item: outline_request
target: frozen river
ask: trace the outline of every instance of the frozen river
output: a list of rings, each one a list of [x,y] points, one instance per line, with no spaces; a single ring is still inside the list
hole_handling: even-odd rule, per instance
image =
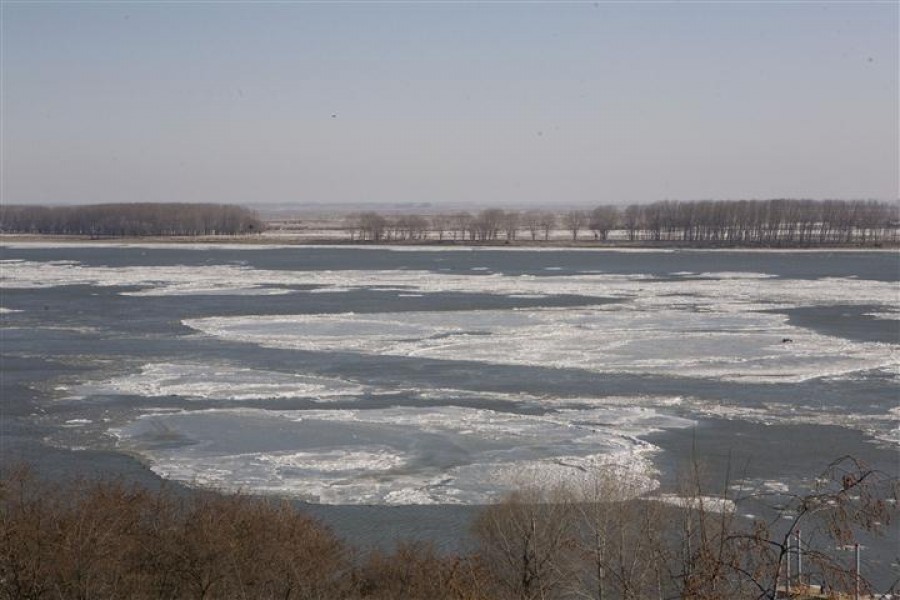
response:
[[[900,428],[898,257],[894,252],[841,252],[613,251],[285,247],[61,245],[9,244],[2,248],[2,454],[4,462],[46,456],[79,464],[114,465],[114,456],[133,455],[159,476],[190,484],[292,495],[314,503],[340,505],[477,505],[519,485],[574,480],[600,465],[613,464],[642,473],[649,488],[672,486],[678,466],[695,453],[717,473],[729,464],[745,488],[802,490],[831,459],[850,453],[896,475]]]

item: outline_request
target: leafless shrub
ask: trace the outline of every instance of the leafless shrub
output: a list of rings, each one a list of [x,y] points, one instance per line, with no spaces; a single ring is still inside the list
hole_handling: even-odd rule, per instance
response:
[[[491,596],[502,598],[589,598],[608,599],[679,598],[697,600],[740,598],[774,599],[783,596],[788,588],[808,590],[813,581],[824,583],[829,590],[873,592],[871,586],[847,562],[844,548],[858,542],[860,535],[877,533],[890,522],[898,499],[897,482],[847,456],[831,464],[812,493],[779,497],[770,520],[741,518],[737,510],[744,502],[776,501],[760,494],[732,498],[727,477],[720,490],[705,490],[699,465],[694,462],[678,497],[660,498],[641,488],[642,477],[617,468],[602,467],[578,485],[547,490],[528,488],[485,510],[475,525],[485,567],[496,587]],[[787,566],[802,553],[805,570],[802,579]],[[798,543],[797,533],[802,526],[805,537]]]
[[[356,571],[356,589],[361,597],[376,600],[472,600],[489,597],[484,594],[484,573],[476,561],[471,558],[441,556],[436,552],[432,545],[424,543],[401,543],[392,554],[374,551]]]
[[[239,495],[222,496],[211,494],[177,495],[165,489],[157,493],[112,482],[79,482],[62,487],[39,483],[22,471],[3,480],[0,520],[0,598],[240,598],[338,598],[347,596],[350,564],[344,547],[329,531],[286,504],[253,499]]]
[[[809,493],[729,498],[727,479],[719,493],[708,493],[695,462],[676,503],[664,503],[646,491],[646,475],[614,467],[601,467],[581,478],[577,486],[525,487],[484,510],[473,525],[480,545],[477,556],[443,556],[426,544],[401,544],[393,553],[375,552],[358,558],[328,530],[284,502],[233,495],[148,490],[113,482],[41,483],[21,469],[0,478],[0,599],[102,598],[169,599],[195,598],[428,599],[667,599],[776,598],[817,581],[836,591],[872,593],[871,587],[847,561],[843,548],[858,543],[861,535],[878,534],[895,516],[898,498],[897,481],[847,456],[830,464]],[[748,522],[734,508],[750,500],[774,506],[771,516]],[[804,577],[788,568],[803,553]]]

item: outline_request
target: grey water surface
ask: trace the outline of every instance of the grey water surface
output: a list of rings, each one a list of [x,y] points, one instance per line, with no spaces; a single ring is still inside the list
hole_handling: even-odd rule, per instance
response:
[[[895,428],[900,387],[896,371],[875,363],[844,377],[816,376],[798,380],[728,378],[647,370],[608,371],[541,363],[487,362],[475,356],[434,357],[270,346],[200,333],[184,321],[220,317],[267,317],[281,315],[371,315],[437,312],[563,310],[628,304],[626,300],[572,292],[539,296],[458,291],[410,291],[363,286],[319,294],[320,283],[282,283],[280,294],[131,295],[155,284],[151,281],[130,285],[59,284],[48,287],[0,286],[0,463],[3,470],[25,461],[46,477],[117,476],[149,485],[159,485],[155,462],[185,454],[209,461],[255,452],[330,451],[388,446],[413,458],[385,472],[393,478],[434,473],[435,486],[446,485],[440,475],[454,469],[473,470],[476,492],[485,456],[526,462],[580,453],[588,440],[568,440],[554,429],[548,435],[550,448],[513,446],[465,431],[440,435],[413,426],[401,430],[390,422],[272,420],[288,414],[354,411],[355,415],[433,414],[488,414],[532,425],[584,410],[584,398],[677,397],[691,401],[655,404],[645,417],[660,424],[636,436],[656,451],[650,454],[663,490],[676,490],[679,470],[693,458],[704,462],[711,492],[729,477],[752,483],[777,482],[800,493],[832,459],[849,454],[896,477],[899,470],[897,444],[871,432]],[[141,267],[203,268],[226,265],[278,272],[411,271],[469,277],[530,277],[545,281],[593,273],[681,282],[718,273],[766,274],[776,280],[817,281],[831,278],[897,284],[898,256],[892,252],[732,252],[436,251],[301,247],[268,249],[99,246],[38,247],[0,246],[0,278],[23,264],[66,262],[121,271]],[[118,393],[98,384],[139,373],[146,365],[210,364],[284,375],[363,383],[363,389],[324,400],[314,394],[227,399],[176,394]],[[307,509],[345,537],[363,545],[389,545],[399,539],[428,539],[451,551],[464,547],[475,506],[465,501],[458,505],[310,504]],[[872,315],[889,309],[864,297],[845,302],[755,309],[783,316],[787,326],[845,343],[900,346],[899,321]],[[865,568],[884,585],[899,553],[893,540],[875,541]],[[794,404],[812,418],[773,413],[770,422],[763,415],[773,406]],[[882,420],[870,428],[854,414],[871,414]],[[470,337],[498,335],[487,331],[465,331]],[[597,422],[596,427],[614,432],[615,424]],[[347,447],[341,438],[363,437]],[[303,465],[290,474],[301,479]],[[595,452],[608,450],[600,441]]]

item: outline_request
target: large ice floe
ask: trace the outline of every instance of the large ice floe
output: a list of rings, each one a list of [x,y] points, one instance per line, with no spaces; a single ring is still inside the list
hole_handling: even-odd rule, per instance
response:
[[[560,309],[459,311],[244,317],[217,317],[184,321],[190,327],[216,337],[271,347],[323,352],[353,352],[374,355],[413,356],[423,358],[579,369],[600,372],[618,372],[705,377],[741,381],[793,381],[896,365],[895,345],[844,341],[788,326],[785,317],[774,313],[661,309],[651,311],[630,309],[619,305]],[[793,342],[782,343],[786,336]]]
[[[684,427],[691,422],[641,407],[612,406],[562,410],[538,416],[452,406],[346,410],[269,411],[244,408],[150,413],[115,431],[123,447],[152,456],[152,469],[164,477],[224,489],[243,488],[265,493],[288,493],[321,503],[356,504],[484,503],[501,493],[525,485],[551,485],[589,480],[610,464],[642,478],[641,491],[655,487],[649,458],[655,448],[636,436],[664,427]]]
[[[132,396],[167,397],[217,402],[218,408],[146,408],[135,418],[113,430],[119,448],[142,455],[160,476],[202,486],[294,495],[314,502],[342,504],[381,504],[484,503],[505,492],[525,485],[584,484],[614,468],[636,480],[635,493],[650,491],[657,486],[651,458],[658,449],[640,437],[661,429],[689,427],[694,421],[662,413],[656,407],[677,406],[682,399],[657,397],[551,398],[523,393],[478,392],[464,389],[438,388],[397,390],[340,379],[252,369],[224,363],[152,363],[132,373],[59,390],[64,397]],[[356,406],[362,399],[400,392],[409,396],[409,406],[353,408],[329,408],[329,402],[341,401],[343,406]],[[460,397],[518,407],[518,413],[453,405]],[[280,409],[279,399],[311,398],[320,409]],[[267,400],[266,408],[256,407],[255,400]]]

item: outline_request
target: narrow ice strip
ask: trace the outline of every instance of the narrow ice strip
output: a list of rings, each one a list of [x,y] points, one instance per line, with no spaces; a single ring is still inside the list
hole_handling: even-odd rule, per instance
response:
[[[190,399],[235,401],[288,398],[308,398],[322,402],[357,396],[365,392],[366,387],[346,380],[316,376],[244,368],[225,363],[219,364],[189,363],[151,363],[143,366],[139,372],[119,376],[105,381],[78,385],[72,388],[70,392],[81,396],[104,395],[123,395],[153,397],[177,396]]]
[[[710,496],[685,497],[672,494],[661,494],[648,497],[653,500],[681,508],[716,513],[733,513],[736,508],[735,502],[730,499]]]
[[[133,292],[121,292],[126,296],[142,296],[146,297],[161,296],[231,295],[236,296],[259,296],[282,295],[296,293],[291,289],[267,287],[260,285],[250,285],[244,286],[225,283],[207,286],[192,284],[175,284],[160,288],[151,288]]]
[[[569,406],[588,408],[593,407],[627,407],[632,408],[647,407],[652,408],[681,406],[685,401],[682,396],[659,396],[655,395],[633,396],[573,397],[561,397],[523,393],[511,393],[467,390],[456,388],[428,388],[414,391],[423,399],[433,401],[438,400],[446,402],[451,402],[460,398],[470,398],[475,397],[486,400],[507,402],[547,408],[553,408]]]
[[[863,407],[852,404],[852,398],[847,406],[835,406],[827,407],[808,405],[800,405],[790,401],[782,402],[769,402],[756,406],[736,405],[695,398],[685,399],[683,406],[694,415],[744,421],[766,425],[809,425],[838,426],[859,431],[869,436],[882,445],[889,447],[900,446],[900,407],[889,408],[884,412],[875,412],[873,407]]]
[[[778,275],[764,273],[732,272],[703,272],[690,275],[692,277],[697,279],[718,280],[737,280],[756,279],[760,280],[771,279],[777,279]]]
[[[666,428],[681,428],[693,425],[693,421],[679,417],[662,414],[648,406],[605,403],[603,399],[595,399],[592,404],[583,408],[564,409],[542,415],[528,415],[457,406],[415,408],[399,407],[378,410],[360,409],[325,409],[297,411],[282,416],[299,421],[307,420],[352,423],[368,423],[405,426],[427,432],[454,432],[458,434],[479,436],[488,433],[495,436],[510,435],[515,437],[527,432],[543,432],[547,429],[554,429],[567,436],[576,436],[578,430],[609,429],[615,430],[619,437],[627,438],[632,441],[639,436]],[[565,432],[577,422],[577,429]]]
[[[172,288],[177,296],[188,290],[223,288],[225,282],[233,282],[236,288],[251,288],[260,286],[260,282],[242,280],[242,276],[253,270],[239,265],[207,265],[200,267],[179,266],[119,268],[83,265],[73,261],[54,261],[46,262],[24,261],[0,261],[0,286],[9,289],[36,289],[68,285],[92,285],[104,287],[115,286],[157,288]]]
[[[886,310],[882,311],[872,312],[863,313],[864,316],[869,316],[881,320],[889,320],[894,322],[900,324],[900,310]]]

